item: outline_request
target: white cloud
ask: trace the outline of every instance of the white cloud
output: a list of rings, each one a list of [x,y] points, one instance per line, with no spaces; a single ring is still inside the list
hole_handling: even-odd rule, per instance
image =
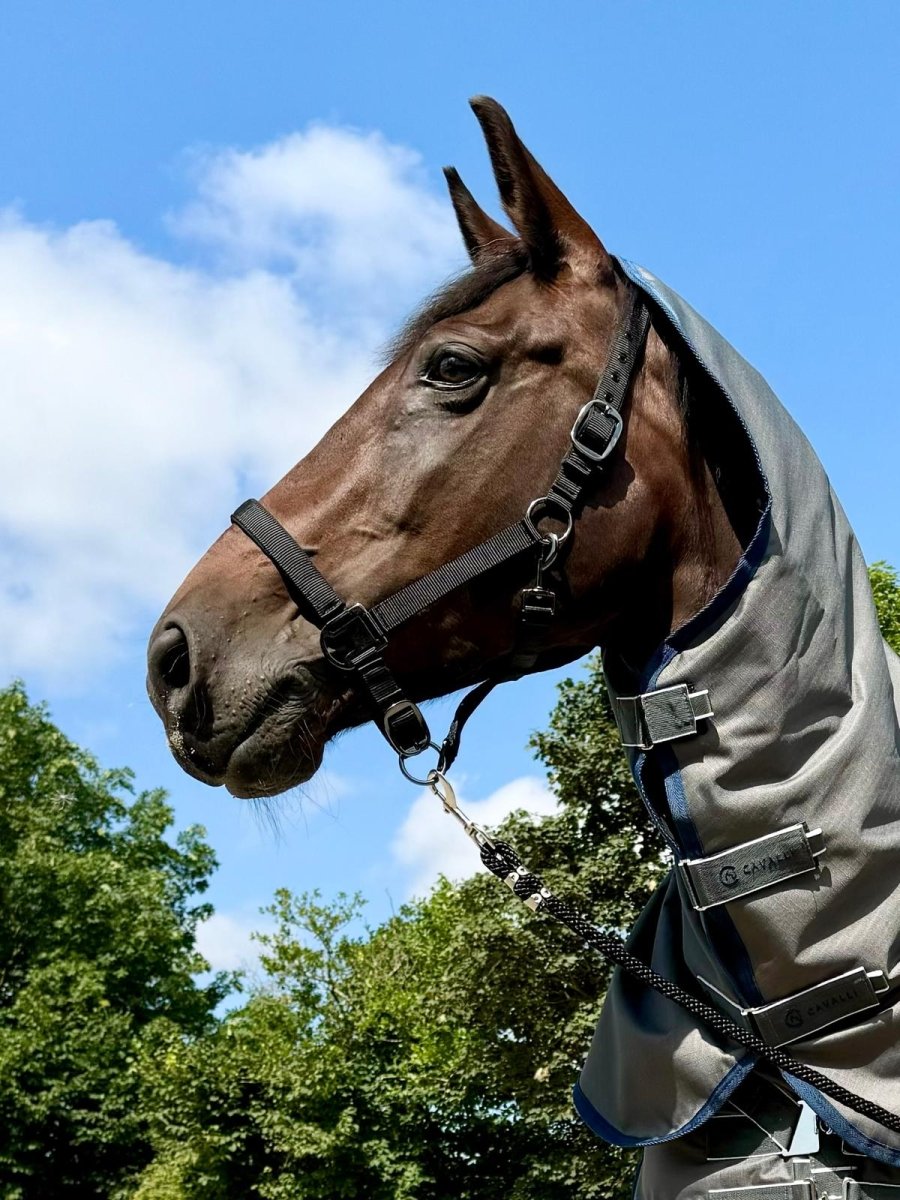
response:
[[[209,964],[211,971],[232,970],[254,971],[258,965],[260,945],[251,935],[271,928],[271,922],[260,915],[249,916],[216,912],[198,925],[195,940],[196,948]]]
[[[389,143],[382,135],[313,124],[308,130],[250,152],[235,151],[195,156],[199,198],[169,222],[179,233],[210,243],[234,262],[275,265],[327,290],[339,285],[360,303],[369,300],[371,286],[421,286],[424,266],[436,258],[446,261],[458,251],[458,235],[448,216],[446,203],[427,191],[421,157],[410,149]]]
[[[225,524],[235,501],[272,483],[316,441],[373,375],[372,350],[400,309],[449,271],[457,245],[448,208],[427,189],[419,156],[376,135],[316,126],[249,153],[227,150],[197,160],[197,200],[172,221],[181,234],[215,250],[210,263],[190,266],[146,254],[107,221],[88,221],[60,231],[35,226],[14,210],[0,215],[0,349],[3,425],[0,458],[0,673],[44,674],[57,684],[91,666],[91,684],[124,639],[145,629],[193,561]]]
[[[457,881],[483,870],[476,848],[454,819],[447,814],[431,791],[427,789],[417,797],[391,845],[393,861],[408,877],[407,894],[421,896],[427,893],[440,874]],[[507,783],[482,800],[469,801],[460,794],[459,803],[462,810],[480,826],[496,826],[512,812],[522,809],[536,816],[552,815],[557,809],[557,801],[541,779],[526,776]]]

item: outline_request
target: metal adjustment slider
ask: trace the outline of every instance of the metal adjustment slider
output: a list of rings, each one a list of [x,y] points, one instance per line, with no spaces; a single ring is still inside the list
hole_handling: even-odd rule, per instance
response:
[[[401,757],[401,764],[406,757],[412,757],[424,751],[431,745],[429,728],[421,711],[415,703],[407,698],[401,698],[390,705],[382,714],[382,727],[386,738],[391,746]]]
[[[549,889],[543,887],[526,898],[521,897],[516,889],[519,881],[528,877],[532,874],[525,866],[521,864],[504,877],[503,883],[530,909],[536,912],[540,910],[551,896]]]
[[[677,864],[695,911],[703,911],[773,886],[791,878],[820,871],[819,859],[827,852],[822,829],[809,830],[805,823],[799,823],[703,858],[685,859]]]
[[[536,631],[543,632],[550,628],[556,611],[556,596],[554,592],[541,586],[534,586],[522,590],[519,613],[520,623],[530,631]]]
[[[692,690],[687,683],[681,683],[634,696],[619,696],[610,690],[610,699],[623,746],[647,750],[659,744],[694,735],[698,732],[698,722],[714,716],[708,690]]]
[[[360,604],[353,604],[330,619],[321,629],[320,642],[323,653],[330,664],[339,670],[350,672],[358,669],[360,665],[374,655],[382,653],[387,645],[387,637],[371,613]]]
[[[570,435],[573,446],[585,457],[594,464],[602,463],[614,451],[623,431],[623,419],[621,413],[608,402],[594,398],[587,402],[581,409],[573,425]],[[584,439],[589,421],[596,412],[612,423],[612,428],[606,439],[606,445],[599,451],[588,445]]]

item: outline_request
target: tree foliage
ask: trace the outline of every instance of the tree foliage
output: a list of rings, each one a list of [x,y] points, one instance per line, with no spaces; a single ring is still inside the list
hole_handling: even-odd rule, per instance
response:
[[[194,929],[207,909],[194,901],[216,863],[198,828],[185,831],[174,846],[163,837],[173,815],[158,791],[134,796],[128,771],[103,771],[52,724],[43,708],[30,705],[21,685],[0,691],[0,1142],[0,1191],[6,1200],[22,1197],[111,1196],[147,1161],[150,1152],[139,1102],[138,1045],[142,1032],[162,1017],[190,1037],[200,1037],[209,1026],[211,1011],[223,993],[224,979],[198,988],[193,974],[204,965],[194,950]]]
[[[869,569],[870,580],[872,585],[873,595],[881,629],[886,641],[896,653],[900,654],[900,578],[896,569],[881,561],[873,564]]]
[[[522,907],[485,873],[457,885],[445,881],[374,930],[364,928],[360,897],[277,894],[270,909],[275,931],[260,936],[263,978],[238,1008],[211,1022],[224,980],[202,990],[192,983],[194,926],[207,909],[195,900],[214,864],[198,830],[190,830],[173,846],[162,837],[171,815],[157,792],[131,799],[128,773],[103,773],[16,690],[0,694],[0,858],[5,915],[0,955],[0,1173],[10,1198],[96,1194],[151,1200],[289,1200],[624,1200],[630,1193],[633,1159],[595,1139],[574,1116],[570,1096],[608,983],[608,969],[563,929]],[[602,926],[625,931],[668,867],[639,802],[610,718],[599,662],[595,657],[580,679],[564,681],[547,728],[531,740],[559,801],[557,813],[539,821],[517,813],[499,830],[563,895],[569,895]],[[870,571],[879,618],[888,641],[900,643],[900,583],[894,570],[878,563]]]
[[[377,930],[351,933],[360,902],[279,893],[272,908],[277,931],[261,938],[267,985],[200,1044],[169,1038],[147,1060],[157,1153],[138,1193],[142,1200],[227,1197],[366,1198],[373,1200],[451,1200],[559,1197],[624,1197],[629,1194],[632,1165],[585,1130],[571,1108],[571,1088],[592,1033],[607,982],[608,969],[570,934],[508,898],[493,878],[482,873],[456,886],[444,880],[428,898],[409,905]],[[585,679],[564,683],[548,730],[533,740],[561,802],[557,815],[538,821],[517,813],[501,830],[528,860],[539,864],[551,887],[580,899],[606,927],[627,928],[665,870],[659,849],[645,834],[644,816],[611,723],[599,668],[595,663]]]

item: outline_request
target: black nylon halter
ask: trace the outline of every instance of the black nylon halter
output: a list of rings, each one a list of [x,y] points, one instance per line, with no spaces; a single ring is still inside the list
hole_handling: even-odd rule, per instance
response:
[[[247,500],[232,514],[232,522],[252,539],[277,568],[302,615],[320,630],[322,653],[333,668],[352,675],[355,684],[366,693],[385,738],[398,753],[405,772],[405,760],[433,745],[427,724],[418,706],[406,696],[383,657],[391,633],[440,599],[499,566],[530,555],[535,560],[536,586],[522,590],[516,646],[503,668],[463,698],[441,750],[439,770],[446,771],[455,757],[463,724],[496,683],[518,677],[534,667],[541,641],[555,613],[555,594],[541,585],[541,573],[564,547],[589,492],[598,483],[623,429],[622,411],[650,324],[649,311],[636,289],[630,287],[627,307],[615,334],[607,363],[590,400],[583,406],[571,430],[571,444],[546,495],[532,501],[522,519],[370,607],[345,603],[315,566],[311,557],[257,500]],[[540,532],[539,524],[549,518],[565,524],[562,534]]]

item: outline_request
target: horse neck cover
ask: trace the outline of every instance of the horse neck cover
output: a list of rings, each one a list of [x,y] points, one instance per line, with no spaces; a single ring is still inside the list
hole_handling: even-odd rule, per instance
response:
[[[630,677],[621,662],[605,661],[612,696],[642,693],[683,683],[708,691],[714,719],[701,722],[698,734],[631,753],[638,788],[678,862],[713,857],[711,907],[702,906],[677,866],[654,894],[631,935],[631,949],[661,972],[780,1041],[792,1040],[795,1055],[854,1091],[900,1113],[900,746],[897,700],[900,695],[900,663],[880,635],[861,550],[814,451],[761,376],[685,302],[646,271],[622,261],[622,269],[646,296],[688,372],[705,375],[716,402],[733,407],[758,467],[760,521],[733,576],[710,605],[664,644],[639,678]],[[754,1066],[754,1056],[724,1043],[663,997],[616,971],[575,1096],[580,1115],[597,1134],[618,1145],[646,1145],[684,1135],[715,1113]],[[785,1075],[786,1083],[857,1151],[900,1167],[900,1137],[828,1101],[816,1091]],[[798,830],[737,855],[723,852],[803,824],[822,833],[826,849],[814,870],[780,879],[798,853]],[[729,899],[715,891],[756,870],[774,877],[773,885]],[[793,1000],[757,1017],[744,1013],[786,998]]]

